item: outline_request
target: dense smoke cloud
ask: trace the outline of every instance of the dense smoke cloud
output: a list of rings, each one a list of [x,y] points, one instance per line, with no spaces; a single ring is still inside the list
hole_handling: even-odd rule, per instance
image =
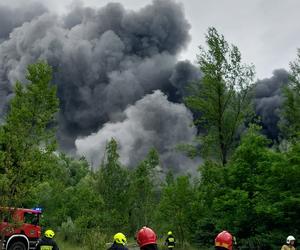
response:
[[[180,103],[185,95],[187,84],[202,77],[199,70],[188,61],[177,62],[177,55],[186,45],[190,39],[189,32],[190,26],[183,13],[182,6],[170,0],[154,0],[151,4],[137,11],[126,10],[121,4],[111,3],[99,9],[94,9],[76,5],[63,17],[49,12],[40,4],[31,4],[15,9],[0,5],[0,123],[4,117],[8,102],[13,94],[13,86],[16,80],[24,81],[24,77],[27,66],[39,59],[45,59],[54,68],[54,82],[57,86],[60,105],[58,138],[61,149],[68,151],[76,151],[74,141],[79,137],[77,141],[78,151],[88,155],[98,164],[99,156],[94,160],[95,150],[100,154],[110,135],[115,136],[121,145],[121,155],[124,162],[133,165],[144,157],[150,146],[156,146],[164,163],[179,169],[182,161],[193,167],[195,163],[172,150],[177,142],[190,142],[195,130],[187,125],[191,122],[191,114],[181,105],[177,106],[171,102]],[[280,89],[281,83],[286,82],[287,72],[280,70],[275,72],[272,78],[259,81],[256,88],[256,112],[261,115],[264,127],[271,137],[278,134],[276,127],[277,120],[276,111],[281,102]],[[104,136],[98,144],[99,148],[87,150],[84,146],[86,142],[93,139],[97,135]],[[130,131],[132,125],[137,129],[139,124],[143,133],[137,134]],[[160,103],[162,109],[150,105],[149,100]],[[132,148],[124,146],[127,139]],[[148,118],[149,108],[153,113]],[[166,120],[156,118],[165,116]],[[152,94],[153,90],[162,90]],[[168,109],[170,115],[165,114]]]
[[[13,93],[13,86],[16,80],[24,81],[24,75],[27,65],[39,59],[45,59],[54,69],[54,82],[57,86],[61,109],[59,116],[59,126],[58,137],[61,148],[68,151],[76,150],[74,143],[76,139],[77,152],[86,155],[95,167],[99,165],[100,157],[104,150],[106,141],[114,136],[120,144],[120,152],[123,163],[132,166],[144,158],[150,148],[154,146],[159,151],[162,163],[180,170],[183,160],[185,169],[198,163],[174,151],[178,142],[191,142],[196,132],[192,126],[192,114],[181,104],[170,103],[167,99],[177,102],[181,101],[187,83],[200,78],[199,70],[188,61],[178,62],[177,55],[186,45],[190,38],[188,33],[190,26],[184,16],[181,5],[169,0],[155,0],[151,4],[138,11],[127,11],[121,4],[111,3],[99,9],[94,9],[76,5],[63,18],[47,11],[40,5],[31,5],[31,12],[25,9],[20,15],[24,17],[10,26],[3,22],[5,27],[1,29],[0,58],[0,114],[2,118],[6,111],[7,104]],[[6,10],[0,7],[0,13]]]
[[[62,148],[72,148],[76,137],[80,135],[88,135],[96,130],[108,121],[121,119],[123,110],[130,104],[134,103],[146,94],[158,89],[168,92],[172,87],[170,80],[176,64],[178,52],[185,47],[190,38],[188,33],[190,26],[184,16],[181,5],[169,0],[155,0],[153,3],[136,12],[125,10],[121,4],[111,3],[100,9],[94,9],[76,6],[64,18],[48,13],[44,13],[14,29],[8,38],[0,44],[0,114],[4,113],[7,100],[12,93],[12,86],[16,80],[24,80],[24,73],[28,64],[34,62],[38,59],[45,59],[54,67],[54,81],[58,87],[58,93],[61,103],[61,111],[59,117],[59,140]],[[39,13],[40,6],[33,8],[32,13]]]
[[[172,100],[173,101],[182,102],[182,98],[186,96],[188,93],[188,84],[190,84],[200,79],[201,77],[201,73],[199,69],[193,65],[188,61],[181,61],[176,64],[176,65],[171,75],[170,79],[169,79],[174,90],[171,96]]]
[[[161,91],[157,90],[152,94],[147,95],[142,99],[136,102],[133,106],[129,106],[124,112],[124,121],[112,123],[107,123],[96,133],[82,139],[77,139],[76,142],[78,153],[86,156],[87,160],[91,162],[93,166],[97,167],[100,163],[104,153],[106,144],[113,137],[119,144],[120,161],[129,166],[135,166],[140,160],[144,158],[153,146],[160,152],[160,158],[164,166],[171,167],[176,170],[186,170],[195,171],[199,161],[193,161],[177,152],[175,148],[180,143],[191,143],[196,135],[196,128],[192,126],[193,118],[191,112],[182,104],[175,104],[168,101],[166,96]]]
[[[256,83],[255,92],[255,108],[256,112],[261,118],[264,133],[271,139],[278,139],[279,130],[277,126],[279,119],[279,110],[281,106],[283,101],[282,92],[282,87],[288,83],[288,79],[289,75],[287,71],[283,69],[279,69],[274,71],[272,77],[260,80]]]
[[[23,24],[25,22],[30,21],[46,12],[47,12],[47,10],[42,4],[38,3],[27,3],[27,4],[21,7],[15,8],[9,7],[2,4],[0,4],[0,42],[1,42],[9,37],[9,35],[14,28],[19,26]]]

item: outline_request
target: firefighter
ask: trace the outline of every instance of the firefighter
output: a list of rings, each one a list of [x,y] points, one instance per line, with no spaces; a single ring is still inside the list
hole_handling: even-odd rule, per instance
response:
[[[175,248],[175,242],[176,244],[175,238],[172,233],[172,231],[170,231],[169,230],[168,235],[165,241],[165,245],[167,246],[169,250],[173,250],[174,246]]]
[[[215,249],[218,250],[232,250],[233,242],[233,237],[230,233],[226,231],[223,231],[217,235],[215,239]]]
[[[56,243],[53,239],[53,238],[55,235],[54,231],[50,229],[49,229],[45,231],[44,235],[37,243],[35,250],[59,250],[59,249]]]
[[[295,239],[296,241],[295,237],[290,235],[291,236],[288,236],[286,240],[286,244],[283,245],[281,249],[282,250],[295,250],[294,243],[295,245]]]
[[[120,233],[115,234],[113,238],[114,240],[114,241],[112,245],[108,250],[128,250],[128,248],[124,246],[127,242],[126,237],[123,233],[118,232]]]
[[[140,250],[158,250],[157,245],[157,237],[155,233],[151,228],[145,226],[139,230],[136,236],[136,239],[138,244],[140,248]]]

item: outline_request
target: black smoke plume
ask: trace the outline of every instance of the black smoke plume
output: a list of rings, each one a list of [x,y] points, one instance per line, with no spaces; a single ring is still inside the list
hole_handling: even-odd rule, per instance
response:
[[[254,101],[256,114],[260,116],[261,120],[261,124],[264,132],[270,139],[275,140],[279,140],[279,133],[278,122],[280,118],[280,108],[282,105],[283,99],[282,92],[282,88],[288,83],[289,75],[287,71],[283,69],[278,69],[273,72],[273,76],[271,78],[267,78],[257,81],[255,88],[255,99]]]
[[[180,162],[168,147],[166,136],[173,136],[172,145],[182,141],[187,142],[191,140],[194,131],[187,128],[185,122],[177,124],[180,128],[164,135],[157,125],[150,123],[148,111],[154,112],[152,117],[165,117],[161,125],[170,124],[179,117],[184,117],[192,124],[191,116],[185,111],[179,112],[171,102],[182,102],[182,97],[186,95],[186,87],[188,83],[201,77],[199,70],[188,61],[178,62],[177,57],[179,52],[184,49],[190,38],[189,33],[190,26],[184,15],[182,6],[170,0],[154,0],[151,4],[137,11],[126,10],[121,4],[111,3],[99,9],[93,9],[79,5],[75,6],[63,17],[49,12],[42,4],[30,4],[15,9],[0,5],[0,123],[7,109],[7,104],[13,93],[13,86],[16,80],[24,81],[24,75],[27,65],[39,59],[45,59],[54,68],[54,83],[57,84],[61,107],[59,115],[59,125],[58,138],[61,149],[68,151],[75,150],[75,140],[83,142],[85,137],[97,133],[107,135],[108,127],[114,128],[117,123],[124,135],[127,123],[134,124],[136,128],[142,121],[146,121],[154,127],[142,125],[142,131],[145,131],[145,137],[140,134],[131,133],[132,141],[145,143],[150,130],[153,138],[166,138],[156,142],[151,142],[148,146],[157,146],[166,162],[170,165]],[[278,119],[277,111],[282,101],[280,88],[287,80],[287,71],[277,70],[272,78],[258,81],[255,96],[256,111],[262,118],[263,127],[268,135],[273,138],[278,135],[277,123]],[[146,112],[139,112],[139,116],[128,116],[128,105],[133,111],[135,104]],[[160,110],[151,106],[149,100],[156,101],[166,106]],[[139,150],[137,156],[142,157],[147,154],[148,147],[141,147],[145,150]],[[137,160],[132,153],[122,157],[134,157],[127,163],[134,164]],[[183,133],[185,138],[179,137],[183,129],[191,132]],[[154,95],[149,95],[155,90],[162,90]],[[165,115],[164,110],[168,110],[171,115]]]
[[[2,40],[0,44],[0,114],[2,118],[5,113],[8,101],[12,95],[14,83],[18,80],[24,81],[24,75],[27,65],[39,59],[45,59],[54,68],[54,82],[58,88],[58,96],[60,100],[59,126],[58,137],[61,148],[67,151],[74,150],[76,137],[82,138],[98,131],[107,123],[123,122],[128,118],[124,112],[128,105],[133,105],[145,96],[158,89],[167,94],[170,100],[179,101],[183,93],[185,84],[189,81],[200,77],[198,70],[187,61],[178,62],[177,55],[186,45],[190,38],[189,33],[190,26],[184,16],[182,5],[170,0],[154,0],[151,4],[137,11],[126,10],[120,3],[110,3],[100,9],[94,9],[77,5],[66,15],[62,17],[49,12],[40,5],[32,5],[30,11],[26,9],[13,10],[22,17],[13,23],[9,21],[3,22],[0,33]],[[175,139],[183,131],[175,131],[171,134]],[[172,119],[181,113],[175,113],[164,118]],[[162,141],[159,145],[160,149],[166,148]],[[5,7],[0,7],[0,13],[5,12]],[[140,116],[148,116],[149,114],[141,112]],[[152,110],[159,115],[159,109]],[[146,152],[140,152],[141,158]],[[163,124],[171,124],[167,120]],[[5,16],[2,20],[9,20]],[[156,133],[157,127],[152,129]],[[164,150],[163,155],[168,155]],[[168,101],[163,102],[166,106]]]

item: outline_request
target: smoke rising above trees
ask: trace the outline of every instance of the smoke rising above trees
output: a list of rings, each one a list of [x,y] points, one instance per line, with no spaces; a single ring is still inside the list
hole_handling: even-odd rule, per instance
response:
[[[76,139],[76,147],[80,155],[85,155],[87,159],[94,167],[99,166],[103,156],[100,152],[104,152],[107,142],[113,137],[118,143],[120,148],[119,150],[121,162],[129,166],[136,166],[140,160],[144,158],[151,148],[154,147],[160,152],[160,159],[168,166],[176,170],[187,168],[195,172],[196,168],[192,169],[198,162],[193,161],[186,157],[181,155],[176,150],[177,143],[190,143],[196,135],[196,128],[191,126],[193,119],[191,112],[182,104],[175,104],[168,101],[166,96],[161,91],[157,90],[152,94],[147,95],[136,103],[125,110],[125,119],[121,122],[111,123],[107,123],[96,133],[82,139]]]
[[[279,133],[278,123],[279,121],[279,110],[283,102],[283,87],[287,85],[289,79],[289,75],[287,71],[283,69],[278,69],[273,72],[273,76],[271,78],[267,78],[257,81],[255,89],[255,96],[254,102],[256,114],[259,115],[263,129],[263,132],[270,138],[276,140],[278,139]]]
[[[121,120],[124,109],[129,105],[134,103],[154,90],[160,89],[166,93],[173,91],[177,83],[177,79],[172,76],[176,70],[177,54],[186,45],[190,38],[188,33],[190,26],[184,16],[181,5],[168,1],[157,0],[137,12],[126,10],[121,4],[111,3],[100,9],[86,8],[80,5],[76,6],[65,16],[61,17],[48,12],[42,12],[16,27],[10,27],[10,34],[0,45],[0,65],[1,89],[0,112],[2,117],[5,113],[7,102],[12,93],[13,85],[17,79],[22,79],[27,65],[39,59],[45,59],[54,68],[54,80],[58,88],[58,93],[61,103],[61,111],[59,115],[59,129],[58,136],[61,147],[68,150],[74,148],[74,141],[79,136],[85,136],[97,131],[105,122]],[[38,13],[41,5],[32,6],[32,13]],[[191,70],[198,71],[190,65]],[[196,77],[197,73],[191,73]]]
[[[9,8],[0,4],[0,123],[7,111],[7,105],[13,94],[13,87],[17,79],[25,82],[24,75],[27,65],[39,59],[45,59],[53,68],[53,81],[57,86],[57,93],[60,100],[59,126],[58,137],[61,150],[76,152],[75,140],[82,141],[87,136],[97,133],[106,133],[108,125],[126,124],[128,106],[133,108],[149,98],[149,94],[156,90],[162,91],[152,94],[161,100],[166,109],[173,104],[169,102],[181,103],[186,93],[187,84],[202,77],[198,68],[188,61],[178,61],[177,56],[185,47],[190,39],[189,31],[190,25],[184,15],[182,5],[170,0],[154,0],[152,3],[137,11],[126,10],[120,3],[111,3],[101,8],[95,9],[83,6],[79,4],[73,6],[66,15],[60,16],[50,12],[41,4],[30,4],[21,8]],[[272,81],[276,82],[278,77],[274,77],[267,81],[266,86],[272,86],[263,91],[265,78],[257,88],[258,93],[255,100],[257,113],[262,116],[262,120],[273,139],[279,133],[273,125],[277,117],[266,109],[273,110],[274,104],[280,105],[275,96],[271,99],[272,93],[280,93],[279,84],[277,91],[273,90]],[[172,136],[186,142],[191,139],[191,128],[186,128],[185,138],[181,138],[182,131],[173,131],[164,135],[158,131],[153,138]],[[158,152],[165,156],[167,162],[172,165],[178,160],[171,157],[172,151],[165,150],[169,145],[161,140],[155,144],[164,151]],[[187,110],[181,113],[171,109],[170,117],[184,114],[189,117]],[[146,141],[146,137],[138,136],[133,132],[133,141]],[[140,112],[140,120],[147,120],[147,113]],[[155,109],[156,118],[160,115],[160,109]],[[141,148],[138,155],[147,155]],[[137,160],[131,154],[126,157],[133,157],[131,164]],[[181,142],[173,140],[172,145]],[[172,124],[167,119],[164,124]],[[183,127],[188,124],[179,123]],[[266,103],[266,96],[270,101]],[[154,126],[153,131],[157,131]]]

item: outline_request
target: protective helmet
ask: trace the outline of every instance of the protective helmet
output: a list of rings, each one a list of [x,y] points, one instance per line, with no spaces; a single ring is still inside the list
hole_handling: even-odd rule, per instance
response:
[[[217,246],[225,248],[229,250],[232,250],[232,245],[233,239],[232,235],[229,232],[225,231],[221,231],[223,232],[219,233],[215,239],[215,246]]]
[[[144,226],[143,228],[139,230],[136,236],[137,242],[140,248],[146,245],[152,244],[156,244],[157,237],[155,233],[151,228],[147,227]]]
[[[50,229],[46,230],[44,234],[45,236],[45,237],[49,238],[53,238],[55,235],[54,231]]]
[[[120,233],[115,234],[114,237],[114,241],[119,244],[125,245],[127,242],[126,238],[124,234],[119,232]]]
[[[290,235],[291,236],[288,236],[286,241],[288,245],[289,244],[290,244],[291,241],[295,241],[296,240],[295,237]]]
[[[170,231],[169,230],[168,235],[172,235],[172,231]]]

